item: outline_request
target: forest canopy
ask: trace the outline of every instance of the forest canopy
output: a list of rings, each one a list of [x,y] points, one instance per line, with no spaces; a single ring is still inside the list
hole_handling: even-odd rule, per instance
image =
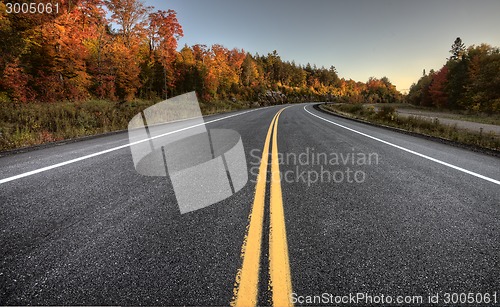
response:
[[[417,105],[450,109],[462,109],[475,112],[494,113],[500,113],[500,49],[486,44],[476,46],[472,45],[467,48],[460,38],[457,38],[451,47],[451,56],[439,71],[431,70],[428,74],[424,73],[422,77],[411,87],[407,98],[408,102]]]
[[[115,101],[130,101],[136,98],[155,99],[169,97],[195,90],[203,101],[230,100],[255,101],[265,100],[277,103],[322,100],[330,101],[339,97],[346,102],[399,102],[403,98],[386,76],[380,79],[372,77],[366,83],[340,78],[334,66],[326,68],[309,64],[299,65],[292,61],[283,61],[276,50],[265,55],[252,54],[240,49],[229,49],[217,43],[211,46],[199,45],[178,47],[178,39],[184,35],[175,11],[156,10],[137,0],[61,0],[58,14],[8,14],[4,3],[0,3],[0,101],[11,101],[19,103],[67,101],[80,101],[94,98]]]

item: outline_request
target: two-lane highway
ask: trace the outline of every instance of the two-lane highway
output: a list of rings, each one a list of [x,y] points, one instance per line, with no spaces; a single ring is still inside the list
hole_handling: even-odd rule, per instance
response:
[[[207,128],[233,129],[241,135],[247,159],[249,182],[242,190],[221,202],[180,216],[172,186],[165,177],[144,177],[135,171],[126,133],[109,136],[0,157],[0,305],[223,305],[245,303],[285,305],[280,299],[287,296],[298,305],[304,300],[327,293],[338,295],[363,292],[375,295],[426,296],[440,292],[500,292],[500,159],[411,136],[335,117],[315,110],[312,104],[281,106],[207,117]],[[177,123],[179,129],[190,127],[187,123]]]

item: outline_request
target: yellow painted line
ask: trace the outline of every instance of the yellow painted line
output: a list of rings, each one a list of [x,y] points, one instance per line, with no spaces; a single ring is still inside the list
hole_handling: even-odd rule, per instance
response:
[[[293,306],[291,299],[292,289],[288,250],[282,194],[278,156],[277,131],[279,115],[284,109],[278,113],[274,126],[272,141],[271,174],[270,203],[270,222],[269,245],[269,266],[270,278],[269,282],[272,290],[272,298],[273,306]]]
[[[243,243],[241,255],[243,259],[242,268],[237,272],[235,287],[233,291],[233,299],[230,306],[243,306],[248,307],[257,305],[260,264],[261,247],[265,200],[265,196],[269,150],[269,145],[273,126],[280,111],[274,117],[268,129],[266,138],[262,154],[261,163],[259,167],[259,174],[257,175],[255,195],[246,235]]]

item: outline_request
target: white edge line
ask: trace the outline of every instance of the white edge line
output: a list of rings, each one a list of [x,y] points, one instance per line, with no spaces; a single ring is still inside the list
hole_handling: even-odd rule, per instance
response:
[[[219,121],[244,114],[255,111],[264,109],[266,108],[259,108],[255,109],[249,110],[243,112],[234,114],[202,123],[180,129],[159,135],[153,137],[130,143],[98,152],[80,157],[52,165],[20,174],[2,179],[0,179],[0,184],[2,184],[19,179],[50,170],[74,163],[91,158],[111,152],[132,146],[141,143],[146,142],[158,138],[190,129],[203,125],[204,125]]]
[[[329,120],[315,114],[306,109],[306,106],[304,106],[304,110],[311,115],[312,115],[325,121],[340,127],[356,133],[372,139],[391,146],[407,152],[421,157],[429,160],[446,166],[454,169],[468,174],[488,181],[496,184],[500,186],[500,181],[468,170],[454,165],[431,157],[414,151],[398,145],[389,142],[372,136],[364,133],[342,125]]]

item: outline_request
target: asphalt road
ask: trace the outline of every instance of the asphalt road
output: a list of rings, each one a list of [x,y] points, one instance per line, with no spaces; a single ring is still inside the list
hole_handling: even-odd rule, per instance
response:
[[[269,248],[278,241],[284,244],[291,278],[290,294],[299,299],[326,293],[342,296],[365,292],[375,296],[422,296],[426,303],[428,296],[438,293],[441,306],[446,292],[498,293],[498,306],[500,301],[500,159],[435,142],[335,117],[315,110],[312,105],[301,104],[288,107],[280,114],[277,126],[277,147],[269,143],[270,150],[277,148],[281,181],[265,184],[265,207],[261,226],[263,234],[258,242],[261,246],[257,303],[261,305],[272,303],[279,281],[274,279],[274,287],[270,290]],[[135,171],[126,133],[118,134],[6,156],[0,158],[0,305],[229,305],[242,282],[235,284],[236,277],[251,249],[242,254],[243,243],[253,236],[247,233],[251,209],[255,207],[256,176],[265,142],[275,115],[284,105],[251,111],[206,117],[207,127],[233,129],[241,135],[248,167],[249,181],[243,189],[223,201],[196,211],[180,215],[172,185],[165,177],[145,177]],[[268,239],[270,216],[272,185],[281,187],[283,216],[286,233],[283,238]],[[190,127],[188,121],[174,124],[172,130]],[[65,160],[73,163],[57,165]]]

